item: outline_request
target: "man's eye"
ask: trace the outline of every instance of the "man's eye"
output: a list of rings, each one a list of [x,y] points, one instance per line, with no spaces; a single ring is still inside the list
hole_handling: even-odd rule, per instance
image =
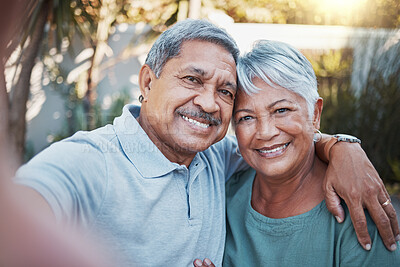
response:
[[[223,95],[230,96],[228,97],[233,98],[233,94],[228,90],[224,89],[221,89],[220,91]]]
[[[192,76],[185,76],[184,79],[190,82],[195,83],[201,83],[198,79]]]

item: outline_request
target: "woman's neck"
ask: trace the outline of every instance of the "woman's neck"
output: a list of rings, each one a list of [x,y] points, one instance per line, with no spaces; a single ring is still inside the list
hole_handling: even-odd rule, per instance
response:
[[[326,169],[326,165],[313,153],[311,156],[296,174],[278,179],[263,176],[257,173],[253,184],[251,200],[251,205],[256,211],[265,216],[272,218],[285,218],[302,214],[310,210],[320,203],[324,198],[322,185]]]

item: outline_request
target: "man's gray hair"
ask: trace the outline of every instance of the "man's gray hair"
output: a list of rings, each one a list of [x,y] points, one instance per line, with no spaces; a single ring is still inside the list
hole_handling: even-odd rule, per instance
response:
[[[224,30],[209,22],[204,20],[199,20],[187,19],[176,24],[161,34],[160,36],[153,45],[147,56],[145,63],[150,67],[158,79],[166,62],[171,58],[179,56],[180,50],[183,42],[193,40],[200,40],[205,41],[219,45],[225,48],[230,54],[231,52],[236,64],[239,54],[239,50],[237,45],[233,38]]]
[[[269,85],[276,88],[278,86],[285,88],[301,96],[306,100],[310,119],[312,118],[314,110],[314,106],[319,96],[317,85],[317,80],[311,64],[303,54],[293,47],[285,43],[267,40],[258,40],[254,45],[253,49],[249,52],[243,55],[238,61],[237,70],[239,85],[239,90],[242,90],[249,95],[257,92],[261,89],[253,85],[253,79],[257,77]]]

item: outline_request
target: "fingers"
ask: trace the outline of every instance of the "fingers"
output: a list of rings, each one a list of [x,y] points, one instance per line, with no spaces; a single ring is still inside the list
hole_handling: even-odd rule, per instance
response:
[[[383,209],[387,216],[390,222],[391,227],[394,238],[395,236],[395,241],[400,241],[400,234],[399,225],[396,213],[396,211],[392,203],[389,195],[386,190],[386,188],[384,188],[384,197],[379,197],[378,201],[383,204],[380,205]]]
[[[341,210],[337,203],[337,196],[333,196],[336,192],[347,204],[357,237],[364,249],[369,250],[371,247],[371,240],[368,232],[364,208],[368,209],[370,215],[375,224],[384,243],[388,250],[392,250],[396,248],[395,238],[400,239],[398,223],[395,210],[390,202],[382,207],[385,202],[390,199],[382,180],[372,164],[359,146],[348,146],[347,149],[339,153],[340,147],[335,145],[335,149],[338,156],[332,157],[326,173],[326,178],[324,181],[324,187],[326,200],[329,211],[339,218],[342,219]],[[329,167],[331,164],[333,168]]]
[[[196,267],[203,267],[206,266],[202,264],[204,263],[199,259],[196,259],[195,261],[194,259],[193,265]]]
[[[205,257],[204,261],[199,260],[201,259],[196,259],[193,263],[195,267],[215,267],[215,266],[211,261],[210,259],[206,258]]]
[[[395,241],[400,241],[400,233],[399,224],[396,213],[395,209],[392,204],[391,204],[386,207],[384,207],[384,209],[390,221],[393,234],[395,238]]]
[[[396,250],[397,245],[396,247],[395,239],[393,234],[392,225],[390,220],[387,214],[387,212],[396,214],[392,205],[385,206],[387,207],[383,208],[379,202],[380,201],[376,201],[372,204],[375,206],[367,207],[369,212],[377,227],[383,242],[388,250],[392,251]]]
[[[386,206],[383,208],[388,217],[390,221],[392,232],[395,238],[395,241],[400,241],[400,234],[399,225],[395,209],[391,203],[390,204]]]
[[[350,194],[351,198],[345,200],[348,206],[350,215],[359,241],[363,248],[367,250],[371,249],[371,240],[368,232],[366,220],[363,207],[367,209],[378,230],[385,247],[390,251],[394,251],[397,247],[395,237],[400,238],[399,232],[399,228],[395,209],[391,203],[383,206],[381,205],[390,199],[389,196],[383,184],[383,183],[367,190],[368,194],[359,195],[354,193]]]
[[[399,226],[395,209],[391,202],[390,197],[385,188],[383,186],[383,193],[380,194],[378,200],[378,204],[375,203],[377,211],[377,214],[383,213],[382,217],[377,217],[383,221],[381,226],[378,225],[378,222],[376,222],[378,229],[381,235],[386,247],[390,250],[394,251],[396,246],[395,241],[400,241]],[[385,233],[381,233],[380,227],[387,227],[381,230]]]
[[[396,250],[396,242],[400,239],[398,222],[395,209],[391,203],[390,197],[383,183],[375,169],[374,169],[369,173],[367,173],[370,178],[374,178],[379,185],[376,187],[376,191],[371,190],[370,194],[366,197],[364,197],[365,201],[365,206],[368,210],[377,227],[383,242],[388,250],[392,251]],[[377,197],[373,197],[375,194]]]
[[[332,187],[328,186],[325,190],[325,195],[326,205],[328,209],[335,217],[338,222],[339,223],[343,222],[345,218],[345,214],[343,208],[340,203],[340,199]]]
[[[371,240],[368,232],[366,219],[362,205],[359,202],[355,205],[349,205],[349,202],[346,202],[348,205],[350,216],[359,242],[364,249],[369,251],[371,248]]]

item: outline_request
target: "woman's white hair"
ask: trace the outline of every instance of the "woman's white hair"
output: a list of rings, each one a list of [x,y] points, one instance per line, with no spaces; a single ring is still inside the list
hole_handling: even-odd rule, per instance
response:
[[[276,88],[278,86],[285,88],[299,95],[305,99],[308,107],[309,118],[312,119],[315,104],[319,96],[317,85],[317,80],[311,64],[298,50],[288,44],[276,41],[264,40],[258,40],[254,45],[253,49],[239,58],[237,66],[238,79],[239,83],[239,89],[250,95],[256,93],[261,89],[254,86],[253,79],[257,77],[269,85]]]

